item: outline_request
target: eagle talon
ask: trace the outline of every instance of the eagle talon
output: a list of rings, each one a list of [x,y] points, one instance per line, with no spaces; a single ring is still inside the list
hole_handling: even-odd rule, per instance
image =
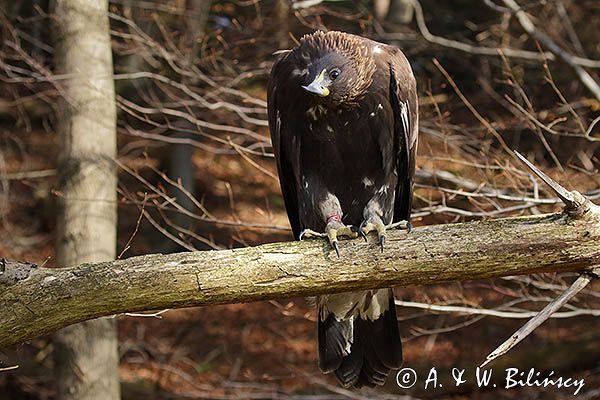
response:
[[[409,233],[412,228],[412,223],[405,221],[400,221],[392,223],[386,226],[379,217],[374,217],[362,222],[360,229],[360,233],[362,237],[366,239],[366,235],[372,231],[376,231],[378,235],[379,240],[378,242],[382,251],[383,253],[386,240],[386,233],[388,229],[407,229]]]
[[[340,252],[339,247],[338,236],[345,236],[350,238],[354,238],[358,237],[359,233],[363,234],[358,227],[345,225],[336,221],[332,221],[327,224],[324,234],[310,229],[304,229],[300,234],[298,238],[301,241],[310,238],[324,238],[326,236],[331,246],[335,251],[338,257],[340,257]]]
[[[362,238],[364,239],[365,243],[368,243],[368,240],[366,234],[362,229],[363,228],[359,229],[359,232]]]
[[[337,255],[340,256],[339,250],[339,246],[337,238],[339,234],[339,236],[345,236],[351,238],[357,238],[358,234],[356,227],[352,226],[344,225],[343,223],[336,221],[331,221],[327,223],[326,230],[326,234],[332,247],[336,252]]]
[[[333,241],[332,240],[331,245],[335,251],[338,257],[339,258],[340,258],[339,247],[339,245],[337,239]]]

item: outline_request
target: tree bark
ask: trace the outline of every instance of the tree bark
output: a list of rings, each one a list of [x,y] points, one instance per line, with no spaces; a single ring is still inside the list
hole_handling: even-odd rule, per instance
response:
[[[600,212],[596,205],[583,215],[573,219],[565,213],[455,224],[420,227],[408,234],[404,231],[390,231],[383,254],[374,242],[366,243],[360,239],[341,242],[341,258],[337,257],[325,241],[315,240],[271,244],[240,249],[143,256],[108,262],[87,263],[77,267],[60,269],[34,268],[27,264],[6,266],[0,276],[0,298],[0,348],[45,334],[70,324],[97,317],[131,311],[152,310],[214,304],[236,303],[396,286],[432,284],[444,281],[481,279],[493,277],[547,272],[588,271],[600,263]]]
[[[57,262],[61,265],[72,266],[87,262],[111,260],[116,257],[116,172],[113,160],[116,156],[116,112],[107,0],[55,0],[56,28],[56,73],[69,75],[60,104],[59,127],[60,147],[58,172],[59,210],[57,224]],[[116,326],[113,319],[102,319],[71,326],[54,335],[55,353],[55,368],[59,400],[114,400],[120,398]]]

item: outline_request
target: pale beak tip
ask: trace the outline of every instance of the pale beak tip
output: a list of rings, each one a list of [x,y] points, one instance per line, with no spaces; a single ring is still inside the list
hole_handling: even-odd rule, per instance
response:
[[[330,92],[328,88],[320,85],[315,85],[314,83],[307,86],[301,86],[303,89],[312,94],[313,94],[317,95],[321,97],[325,97],[329,95]]]

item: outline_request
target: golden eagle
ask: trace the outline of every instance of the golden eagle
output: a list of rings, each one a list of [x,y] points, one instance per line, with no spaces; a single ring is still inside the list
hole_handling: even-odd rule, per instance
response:
[[[293,233],[297,240],[307,235],[326,236],[339,256],[338,236],[356,237],[376,230],[383,251],[386,229],[405,221],[409,228],[418,131],[418,109],[415,79],[408,61],[400,49],[347,33],[318,31],[302,37],[297,48],[281,52],[271,71],[268,89],[268,118],[282,192]],[[319,365],[325,373],[334,372],[344,387],[382,385],[391,370],[401,367],[402,353],[392,289],[383,289],[318,296],[317,300]]]

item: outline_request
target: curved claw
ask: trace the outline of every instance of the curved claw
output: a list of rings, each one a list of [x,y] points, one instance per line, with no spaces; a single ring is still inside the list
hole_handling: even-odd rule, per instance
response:
[[[400,221],[392,223],[388,225],[384,224],[379,217],[373,217],[362,222],[359,229],[359,232],[364,239],[367,240],[366,236],[369,232],[376,231],[378,236],[380,248],[383,253],[385,245],[386,239],[386,231],[389,229],[407,229],[408,233],[412,228],[412,223],[405,221]]]
[[[334,249],[335,250],[338,257],[339,259],[340,255],[338,242],[337,240],[333,240],[331,243],[331,245]]]
[[[365,243],[369,242],[368,241],[367,238],[367,234],[364,229],[367,224],[367,221],[363,221],[358,228],[358,232],[363,239],[365,239]]]
[[[336,221],[327,224],[325,233],[316,232],[310,229],[305,229],[299,234],[298,239],[301,241],[310,238],[320,238],[327,237],[331,246],[335,250],[338,257],[340,257],[340,254],[338,240],[338,235],[352,238],[356,238],[359,232],[364,236],[364,232],[361,232],[359,228],[355,226],[348,226]]]
[[[327,232],[327,236],[331,245],[336,252],[337,256],[340,257],[339,248],[337,237],[338,231],[337,233],[337,229],[329,229]]]

